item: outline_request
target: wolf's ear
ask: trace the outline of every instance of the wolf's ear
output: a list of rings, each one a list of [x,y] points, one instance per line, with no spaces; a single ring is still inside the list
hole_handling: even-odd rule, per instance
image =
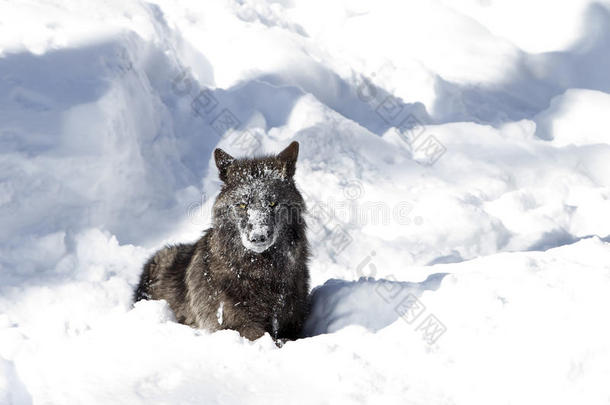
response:
[[[226,182],[226,176],[228,167],[232,164],[235,159],[230,155],[218,147],[214,152],[214,156],[216,165],[219,171],[219,177],[221,181]]]
[[[281,161],[284,166],[284,170],[286,174],[289,178],[293,176],[295,172],[299,149],[299,142],[293,141],[292,143],[277,155],[277,159]]]

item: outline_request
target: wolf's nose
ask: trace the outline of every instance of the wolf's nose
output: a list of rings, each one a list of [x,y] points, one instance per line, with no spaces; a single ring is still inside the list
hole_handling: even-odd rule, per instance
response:
[[[250,237],[250,241],[254,243],[261,243],[266,242],[268,238],[266,234],[262,233],[258,233],[254,234]]]

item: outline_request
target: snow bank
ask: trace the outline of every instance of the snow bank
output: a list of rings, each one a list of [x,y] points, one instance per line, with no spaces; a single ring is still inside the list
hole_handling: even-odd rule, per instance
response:
[[[549,108],[536,116],[537,134],[542,139],[552,139],[554,144],[558,146],[577,145],[587,145],[606,144],[610,136],[607,131],[610,121],[607,113],[610,107],[610,97],[607,93],[591,90],[571,89],[553,99]]]
[[[576,403],[608,403],[610,332],[605,322],[610,276],[610,152],[608,110],[610,103],[610,3],[577,0],[566,4],[515,1],[339,2],[300,1],[112,2],[3,2],[0,8],[0,88],[0,320],[0,404],[153,403]],[[269,336],[248,343],[231,330],[211,334],[177,324],[165,302],[141,302],[132,308],[131,293],[145,258],[164,243],[194,241],[210,223],[210,205],[220,186],[210,154],[217,145],[236,156],[279,151],[294,139],[301,143],[296,180],[308,203],[313,305],[304,338],[277,348]]]

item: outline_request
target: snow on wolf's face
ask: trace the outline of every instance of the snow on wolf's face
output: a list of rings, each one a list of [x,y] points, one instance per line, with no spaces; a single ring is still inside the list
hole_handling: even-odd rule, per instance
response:
[[[235,190],[235,202],[231,208],[240,236],[241,241],[244,247],[257,253],[261,253],[273,245],[277,239],[278,233],[280,215],[278,215],[278,196],[272,184],[266,184],[262,181],[253,181],[252,184],[245,184]]]
[[[223,237],[233,239],[229,243],[239,239],[243,247],[252,252],[261,253],[273,246],[284,229],[290,226],[291,222],[298,218],[303,205],[302,198],[295,187],[293,179],[298,151],[298,143],[294,142],[278,155],[253,159],[235,159],[220,149],[216,149],[215,157],[220,179],[225,183],[215,203],[214,216],[214,227],[223,230]]]

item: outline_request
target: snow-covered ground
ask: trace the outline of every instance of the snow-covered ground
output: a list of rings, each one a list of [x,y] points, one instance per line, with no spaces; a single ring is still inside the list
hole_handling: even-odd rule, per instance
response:
[[[610,2],[531,0],[311,1],[141,1],[11,0],[0,2],[0,404],[341,404],[345,403],[456,404],[609,404],[610,400],[610,29]],[[252,343],[230,330],[212,334],[177,324],[165,302],[131,304],[131,293],[146,257],[165,243],[194,241],[209,224],[210,205],[220,187],[210,153],[218,146],[237,156],[277,152],[294,139],[302,143],[296,178],[309,206],[313,310],[305,331],[308,337],[277,347],[268,335]]]

